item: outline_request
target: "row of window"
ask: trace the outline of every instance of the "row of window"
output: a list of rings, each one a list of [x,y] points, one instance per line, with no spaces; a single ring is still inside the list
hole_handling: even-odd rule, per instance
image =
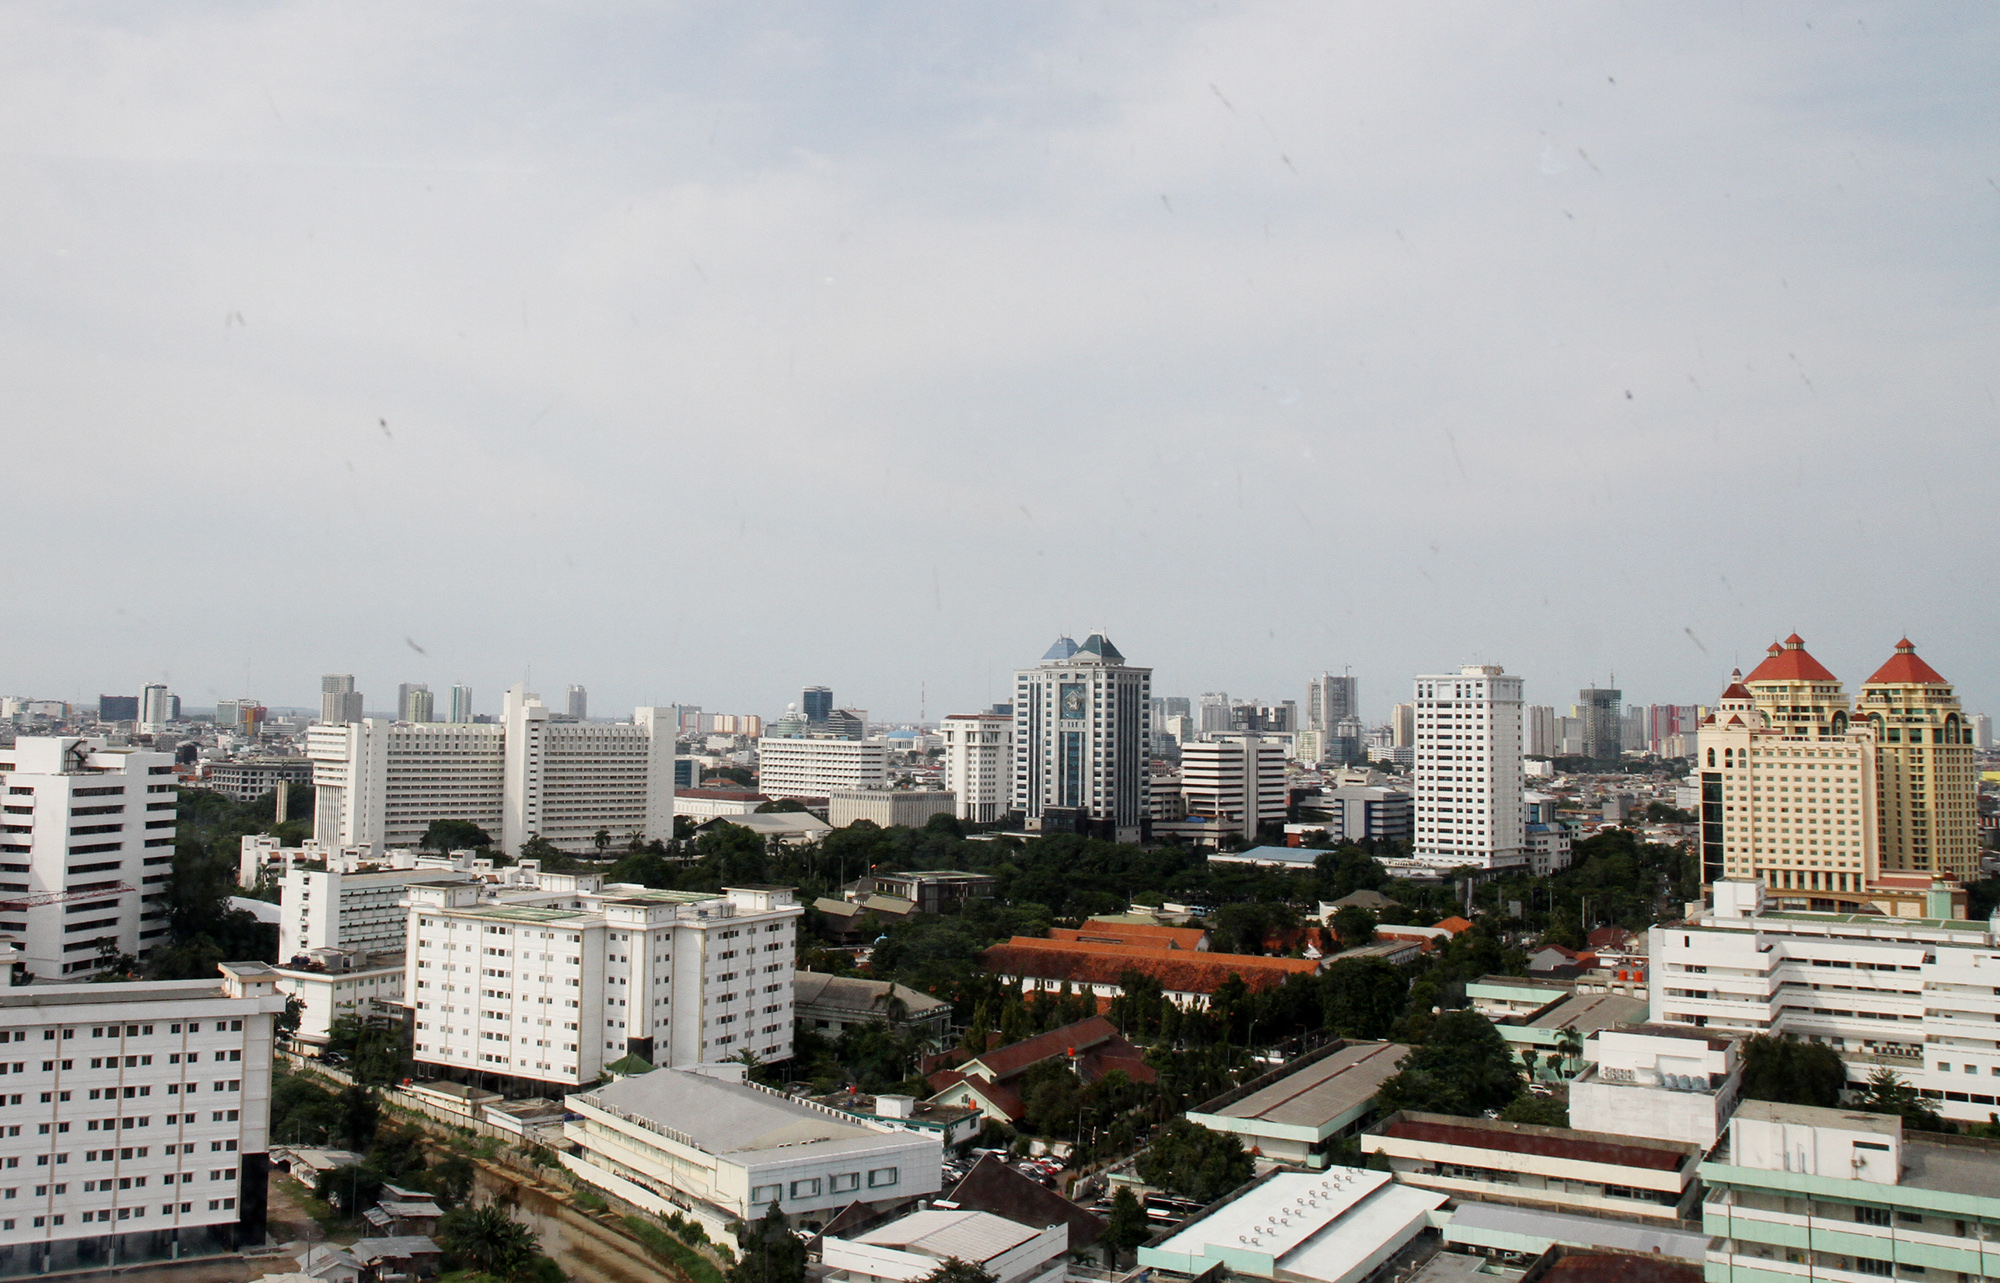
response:
[[[791,1181],[789,1185],[789,1197],[798,1200],[821,1197],[823,1190],[836,1194],[855,1191],[861,1188],[862,1172],[836,1173],[826,1178],[804,1178]],[[786,1186],[778,1182],[752,1187],[749,1200],[755,1207],[764,1207],[786,1197]],[[866,1174],[868,1188],[887,1188],[897,1185],[899,1168],[870,1169]]]

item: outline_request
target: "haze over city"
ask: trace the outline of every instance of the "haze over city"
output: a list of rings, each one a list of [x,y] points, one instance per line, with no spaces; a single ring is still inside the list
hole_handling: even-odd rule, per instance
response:
[[[1351,666],[1374,718],[1421,672],[1472,660],[1502,663],[1551,704],[1610,676],[1637,700],[1712,700],[1729,671],[1796,629],[1835,670],[1858,681],[1906,631],[1976,709],[1997,702],[1981,639],[1996,622],[1972,528],[1994,465],[1995,14],[1988,7],[1679,6],[1675,8],[1019,7],[983,14],[876,9],[450,11],[393,6],[8,7],[0,16],[0,209],[14,250],[0,267],[0,384],[9,421],[14,598],[3,632],[18,690],[74,700],[163,680],[196,706],[242,695],[310,708],[320,672],[356,672],[365,691],[468,682],[490,710],[507,683],[588,684],[601,710],[674,700],[773,713],[810,681],[891,718],[982,706],[1059,633],[1104,629],[1169,692],[1295,698],[1310,673]]]

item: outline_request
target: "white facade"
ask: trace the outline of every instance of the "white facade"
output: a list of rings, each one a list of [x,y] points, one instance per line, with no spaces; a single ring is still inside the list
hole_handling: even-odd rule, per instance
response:
[[[433,868],[343,872],[336,868],[320,871],[294,867],[287,871],[281,895],[279,957],[282,961],[314,949],[339,949],[365,952],[403,952],[408,928],[407,893],[412,885],[468,882],[466,874]]]
[[[827,822],[832,828],[841,828],[865,819],[883,828],[896,827],[921,828],[935,815],[953,815],[956,810],[955,797],[950,791],[906,790],[863,790],[848,792],[836,792],[829,795]]]
[[[1522,794],[1522,681],[1496,665],[1465,665],[1458,673],[1418,676],[1415,681],[1414,828],[1412,855],[1419,861],[1440,866],[1497,869],[1527,865]]]
[[[165,887],[173,858],[177,800],[172,754],[107,748],[104,740],[69,737],[23,737],[0,753],[0,897],[0,940],[18,945],[27,969],[43,981],[99,970],[119,954],[139,955],[166,932]]]
[[[1046,812],[1057,807],[1078,813],[1105,836],[1121,842],[1138,841],[1150,816],[1150,669],[1128,666],[1119,650],[1102,634],[1091,634],[1080,646],[1068,637],[1058,638],[1037,667],[1018,671],[1013,699],[1015,756],[1013,809],[1023,812],[1029,829],[1041,829]],[[1210,696],[1201,697],[1206,730]]]
[[[309,965],[279,964],[273,968],[279,993],[300,999],[300,1021],[292,1036],[298,1042],[322,1046],[328,1041],[332,1023],[344,1014],[365,1013],[371,1000],[400,1005],[404,999],[406,962],[401,952],[368,956],[326,949],[308,953]]]
[[[758,740],[758,790],[771,798],[826,798],[833,793],[886,787],[888,747],[883,741],[765,737]]]
[[[373,719],[309,728],[307,752],[314,762],[315,840],[324,848],[365,847],[377,850],[418,845],[432,821],[462,820],[477,824],[511,853],[537,834],[565,851],[590,852],[598,829],[607,829],[621,846],[634,835],[647,839],[672,837],[673,739],[670,719],[659,719],[660,734],[654,734],[654,710],[642,708],[632,724],[553,723],[539,698],[517,686],[508,692],[502,723],[402,722]]]
[[[1286,815],[1286,767],[1284,747],[1275,740],[1232,735],[1182,746],[1182,790],[1188,817],[1215,821],[1247,839],[1256,839],[1260,822],[1282,823]]]
[[[6,1125],[0,1128],[0,1267],[11,1273],[44,1272],[224,1251],[264,1241],[272,1041],[275,1019],[285,1005],[263,963],[223,964],[221,980],[0,987],[0,1031]]]
[[[553,721],[541,699],[517,684],[505,694],[502,723],[505,734],[505,783],[501,837],[505,850],[514,851],[537,835],[564,851],[592,851],[594,835],[602,828],[621,846],[632,838],[669,840],[673,834],[673,735],[653,733],[656,719],[664,732],[665,722],[656,709],[631,723],[605,724]]]
[[[1719,1138],[1737,1100],[1741,1084],[1733,1041],[1689,1029],[1668,1032],[1636,1028],[1602,1030],[1591,1037],[1586,1060],[1593,1062],[1569,1087],[1569,1124],[1577,1130],[1639,1136],[1697,1144],[1706,1152]]]
[[[855,1201],[883,1210],[939,1192],[943,1143],[934,1132],[902,1130],[741,1081],[741,1066],[715,1066],[701,1073],[664,1069],[620,1080],[564,1101],[576,1118],[565,1124],[565,1136],[577,1146],[564,1163],[585,1180],[658,1214],[691,1213],[719,1239],[737,1222],[759,1218],[774,1201],[794,1224],[823,1224]]]
[[[560,1088],[593,1082],[605,1066],[631,1052],[661,1067],[726,1060],[748,1049],[767,1062],[791,1056],[795,921],[803,912],[787,889],[728,889],[719,894],[663,891],[620,885],[600,889],[595,875],[538,875],[539,889],[484,899],[478,886],[411,886],[406,1001],[415,1012],[414,1059],[436,1069],[505,1076]]]
[[[955,794],[957,818],[976,823],[994,823],[1005,815],[1012,801],[1015,759],[1012,716],[986,713],[948,715],[939,726],[944,746],[944,788]]]
[[[1713,885],[1715,908],[1684,924],[1654,927],[1649,934],[1651,1022],[1700,1028],[1723,1038],[1786,1033],[1831,1045],[1846,1062],[1851,1082],[1863,1083],[1875,1069],[1887,1066],[1918,1088],[1945,1118],[1982,1122],[2000,1106],[2000,936],[1989,922],[1767,911],[1764,887],[1755,881],[1722,881]]]
[[[142,689],[140,700],[140,730],[147,735],[161,733],[173,719],[173,697],[166,686],[158,684],[149,684]]]

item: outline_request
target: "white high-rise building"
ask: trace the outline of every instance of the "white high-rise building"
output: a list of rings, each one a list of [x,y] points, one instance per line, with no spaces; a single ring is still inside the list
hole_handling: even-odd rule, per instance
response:
[[[45,980],[103,969],[122,954],[138,956],[167,931],[165,892],[174,852],[177,798],[172,754],[107,748],[104,740],[69,737],[22,737],[10,748],[0,748],[0,792],[4,792],[4,813],[0,821],[0,939],[19,946],[26,969]]]
[[[314,760],[315,839],[323,848],[366,847],[376,851],[417,845],[433,820],[464,820],[481,826],[510,853],[538,834],[564,851],[589,852],[601,828],[622,846],[632,837],[667,840],[672,833],[674,735],[671,720],[652,709],[639,709],[632,724],[554,722],[541,699],[517,686],[508,692],[501,723],[395,723],[376,718],[341,726],[316,725],[308,733],[307,753]]]
[[[1559,755],[1562,749],[1557,716],[1553,706],[1525,706],[1523,726],[1524,739],[1523,750],[1525,756],[1538,757],[1553,757]]]
[[[1198,698],[1196,717],[1199,733],[1204,735],[1226,733],[1233,728],[1232,706],[1226,692],[1205,692]]]
[[[1080,646],[1067,636],[1057,639],[1037,667],[1017,672],[1013,704],[1015,748],[1014,808],[1023,812],[1029,829],[1043,829],[1050,810],[1061,811],[1095,835],[1122,842],[1140,841],[1150,822],[1150,668],[1131,667],[1109,639],[1094,632]],[[1213,696],[1202,696],[1205,730]],[[1229,710],[1224,697],[1221,710],[1226,719]]]
[[[322,677],[322,704],[319,722],[331,725],[341,725],[362,720],[364,716],[363,695],[355,689],[355,680],[352,674],[327,674]]]
[[[522,843],[538,835],[565,851],[591,850],[598,830],[606,830],[620,846],[632,838],[670,840],[673,832],[673,736],[653,734],[656,712],[630,723],[556,722],[538,696],[515,684],[502,702],[505,743],[505,800],[501,837],[506,850],[518,851]]]
[[[1324,731],[1330,735],[1343,718],[1358,715],[1357,679],[1351,676],[1326,673],[1308,682],[1304,729]]]
[[[413,1059],[435,1071],[463,1079],[491,1075],[543,1086],[552,1095],[596,1081],[604,1066],[632,1053],[662,1068],[728,1060],[747,1050],[766,1062],[789,1058],[792,1047],[795,919],[803,913],[787,888],[727,888],[719,894],[654,890],[625,884],[600,889],[597,875],[540,875],[541,893],[483,900],[478,886],[411,886],[406,1000],[414,1012]]]
[[[1976,714],[1971,718],[1974,746],[1977,751],[1984,752],[1989,751],[1994,747],[1992,718],[1985,714]]]
[[[854,740],[830,738],[798,738],[778,736],[758,739],[758,790],[773,798],[828,798],[832,793],[887,787],[888,746],[881,740]]]
[[[432,714],[434,706],[432,696],[427,685],[419,683],[404,683],[399,685],[396,720],[404,722],[428,722],[433,720]]]
[[[451,687],[448,720],[456,724],[466,724],[473,722],[472,691],[468,685],[458,684]]]
[[[1013,720],[1010,715],[989,713],[947,715],[939,727],[944,743],[944,788],[954,794],[957,818],[976,823],[993,823],[1003,818],[1012,800],[1015,757],[1013,746]]]
[[[1412,853],[1419,860],[1448,867],[1507,868],[1526,865],[1522,770],[1522,681],[1496,665],[1465,665],[1455,674],[1422,675],[1415,679],[1416,738],[1414,771],[1415,819]]]
[[[174,717],[174,699],[166,686],[159,684],[149,684],[143,687],[140,697],[140,731],[146,734],[156,734],[164,731]]]
[[[1228,831],[1254,842],[1260,822],[1283,823],[1286,817],[1285,750],[1281,741],[1244,734],[1186,744],[1182,750],[1182,789],[1188,817],[1213,821],[1217,834]]]
[[[465,820],[498,837],[503,811],[505,730],[501,725],[410,724],[372,718],[344,724],[319,724],[308,729],[307,754],[313,760],[315,793],[314,839],[323,848],[365,847],[376,851],[416,846],[434,820]]]
[[[0,1259],[10,1275],[61,1272],[239,1251],[265,1242],[272,1050],[275,1020],[287,1005],[265,963],[220,963],[220,979],[0,987],[0,1027],[9,1041],[5,1126],[0,1128]]]

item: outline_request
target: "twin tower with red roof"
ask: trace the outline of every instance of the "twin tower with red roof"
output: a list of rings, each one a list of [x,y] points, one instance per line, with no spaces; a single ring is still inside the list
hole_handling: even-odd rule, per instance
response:
[[[1956,884],[1975,875],[1978,861],[1972,731],[1949,682],[1919,657],[1906,638],[1850,701],[1839,678],[1812,656],[1796,633],[1771,647],[1767,658],[1746,676],[1737,672],[1699,729],[1697,769],[1701,792],[1701,849],[1706,881],[1762,881],[1782,908],[1920,917],[1963,916],[1964,893]]]

